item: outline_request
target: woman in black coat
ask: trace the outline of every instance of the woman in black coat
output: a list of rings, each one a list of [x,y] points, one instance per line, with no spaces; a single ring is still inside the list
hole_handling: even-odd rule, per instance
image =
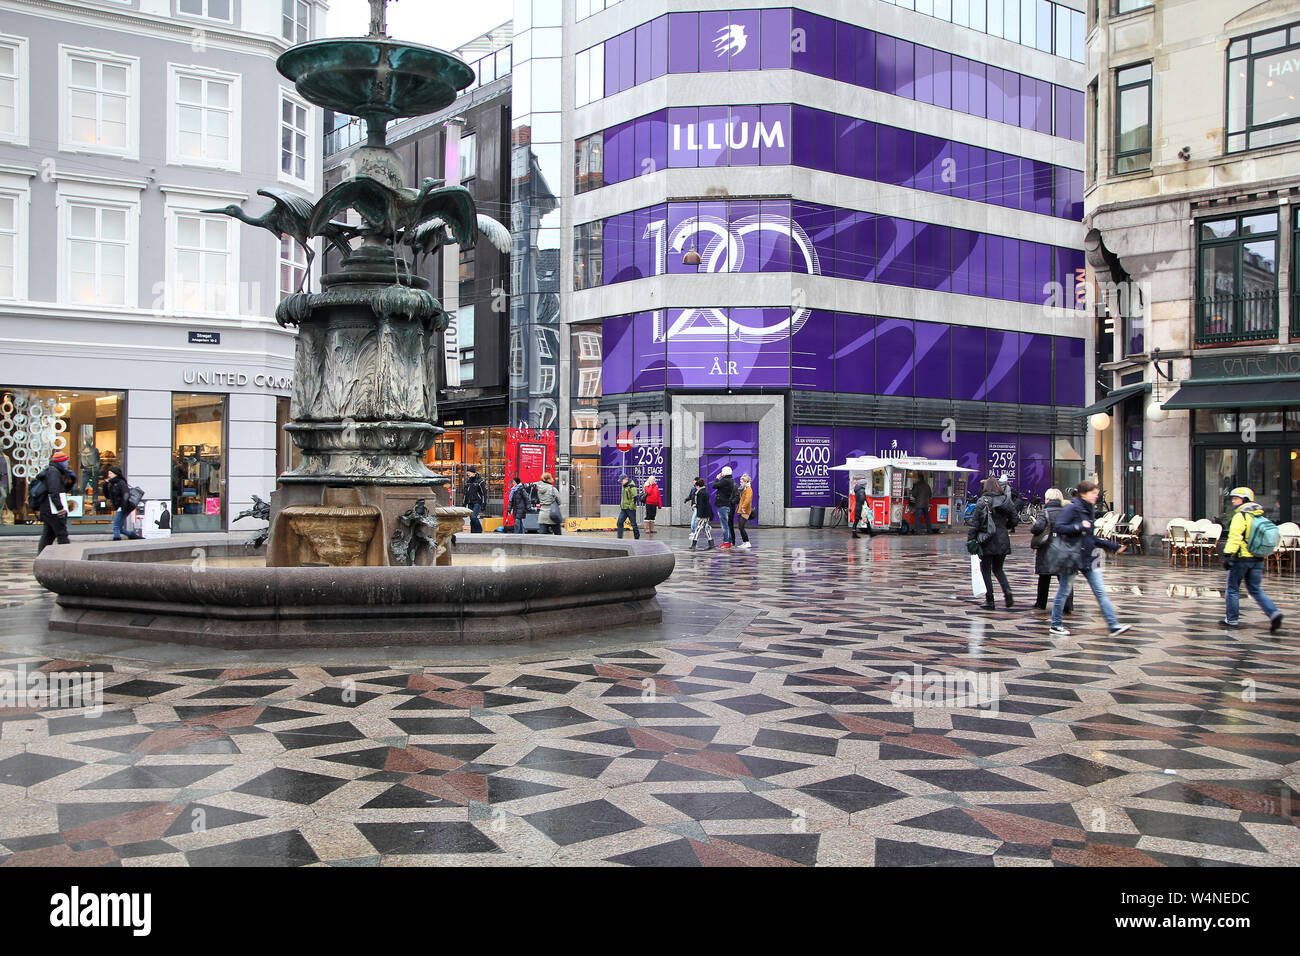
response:
[[[1012,608],[1014,603],[1009,584],[1003,569],[1005,558],[1011,549],[1009,533],[1018,523],[1015,507],[996,478],[989,477],[981,486],[981,493],[969,522],[968,542],[978,542],[980,546],[980,569],[986,589],[985,609],[992,609],[994,605],[991,577],[996,576],[1005,598],[1006,608]],[[986,519],[992,515],[994,532],[985,539]]]
[[[119,465],[109,466],[106,472],[105,489],[105,495],[115,511],[112,523],[113,540],[121,540],[125,528],[125,524],[131,509],[128,506],[129,486],[123,470]],[[129,537],[136,537],[133,533],[127,532]]]
[[[1037,536],[1049,527],[1054,526],[1064,506],[1062,491],[1052,487],[1044,495],[1045,511],[1036,518],[1031,528],[1031,534]],[[1048,572],[1046,566],[1048,549],[1046,545],[1036,550],[1035,566],[1038,577],[1037,598],[1034,607],[1040,610],[1046,610],[1052,577],[1059,577]],[[1071,592],[1064,607],[1064,613],[1073,613],[1073,592]]]

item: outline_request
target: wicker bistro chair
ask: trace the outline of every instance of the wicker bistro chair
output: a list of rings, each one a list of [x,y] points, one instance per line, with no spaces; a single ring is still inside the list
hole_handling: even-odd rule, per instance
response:
[[[1274,567],[1280,572],[1284,563],[1290,561],[1292,574],[1294,574],[1297,554],[1300,550],[1300,526],[1293,522],[1285,522],[1279,525],[1279,540],[1277,548],[1266,560],[1266,567],[1271,560]]]
[[[1094,527],[1094,537],[1100,538],[1108,540],[1113,540],[1115,532],[1115,528],[1119,517],[1117,513],[1112,511],[1105,514],[1096,520]]]
[[[1171,519],[1167,526],[1166,536],[1161,543],[1167,545],[1169,550],[1169,563],[1175,567],[1179,556],[1183,557],[1183,567],[1187,567],[1193,548],[1193,533],[1190,527],[1190,522],[1186,519]]]
[[[1114,535],[1114,541],[1122,546],[1133,547],[1140,553],[1144,550],[1140,533],[1140,527],[1144,518],[1139,514],[1135,514],[1122,529],[1118,529]]]
[[[1203,530],[1198,527],[1194,544],[1199,563],[1203,566],[1216,560],[1220,541],[1224,528],[1221,526],[1202,518],[1209,526]]]

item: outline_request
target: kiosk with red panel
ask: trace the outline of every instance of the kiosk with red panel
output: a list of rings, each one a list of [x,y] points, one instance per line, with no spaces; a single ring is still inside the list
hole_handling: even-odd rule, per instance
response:
[[[517,476],[520,482],[527,484],[538,481],[544,473],[556,474],[556,432],[521,427],[507,429],[505,454],[503,516],[503,527],[513,528],[516,522],[509,508],[510,491]],[[524,526],[530,530],[536,530],[537,517],[535,512],[528,515]]]
[[[909,501],[909,492],[917,476],[924,475],[932,491],[930,506],[930,523],[935,529],[962,522],[966,485],[973,470],[959,466],[956,461],[903,456],[889,457],[863,456],[846,459],[844,465],[834,466],[831,471],[848,471],[850,489],[860,477],[867,480],[867,506],[874,531],[903,530],[905,524],[914,528],[916,519]],[[850,506],[854,499],[850,494]]]

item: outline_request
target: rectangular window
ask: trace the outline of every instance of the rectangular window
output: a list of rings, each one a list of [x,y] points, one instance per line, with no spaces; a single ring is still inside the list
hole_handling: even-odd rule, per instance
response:
[[[290,45],[305,42],[310,38],[310,8],[306,0],[282,0],[282,36]]]
[[[173,393],[171,494],[172,498],[172,533],[222,530],[225,518],[227,461],[224,453],[226,446],[227,395]]]
[[[129,212],[125,207],[92,204],[87,202],[69,202],[66,206],[66,234],[65,259],[68,278],[68,301],[78,304],[127,306],[127,269],[130,238],[128,234]]]
[[[305,183],[309,181],[308,143],[309,137],[309,113],[306,105],[282,90],[281,95],[280,126],[280,172],[282,176]]]
[[[9,142],[26,146],[28,133],[27,39],[0,35],[0,142]]]
[[[188,16],[217,20],[229,23],[232,19],[232,0],[177,0],[177,7],[178,13]]]
[[[1300,110],[1297,106],[1297,97],[1300,93],[1300,22],[1288,28],[1280,28],[1231,42],[1228,51],[1227,127],[1227,148],[1230,152],[1276,145],[1300,140]]]
[[[305,282],[308,267],[305,251],[293,239],[283,235],[280,240],[279,273],[279,296],[281,300],[302,288]]]
[[[231,220],[226,217],[177,212],[173,214],[172,257],[173,268],[171,285],[173,293],[172,309],[177,311],[221,313],[231,311],[232,266],[233,262],[230,234]]]
[[[470,133],[460,138],[459,147],[459,182],[463,183],[477,177],[477,133]]]
[[[13,182],[13,188],[5,188],[5,183],[0,183],[0,299],[23,299],[27,297],[27,220],[29,192],[24,178]]]
[[[171,65],[169,72],[172,112],[170,161],[183,164],[207,165],[234,172],[239,172],[238,136],[239,132],[239,78],[232,75],[182,69]]]
[[[1151,160],[1151,126],[1152,68],[1150,62],[1118,70],[1115,74],[1115,173],[1121,174],[1149,168]]]
[[[62,48],[61,68],[63,90],[62,103],[61,148],[73,151],[91,151],[133,157],[138,148],[138,59],[110,57]]]
[[[1278,216],[1276,210],[1197,222],[1197,292],[1198,298],[1196,339],[1198,344],[1205,343],[1277,339],[1277,270]]]
[[[1153,6],[1154,0],[1113,0],[1112,14],[1117,15],[1122,14]]]
[[[458,308],[456,319],[456,346],[458,354],[460,370],[459,382],[463,386],[470,384],[474,376],[475,334],[475,307],[471,305]]]

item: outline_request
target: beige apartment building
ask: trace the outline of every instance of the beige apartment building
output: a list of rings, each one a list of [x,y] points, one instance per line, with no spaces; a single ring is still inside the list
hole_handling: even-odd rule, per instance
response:
[[[1144,515],[1143,534],[1156,537],[1173,517],[1215,518],[1224,514],[1224,491],[1247,484],[1276,521],[1300,520],[1300,257],[1300,0],[1091,0],[1089,5],[1085,209],[1087,284],[1077,289],[1097,317],[1096,402],[1088,409],[1093,464],[1108,497],[1122,510]]]

